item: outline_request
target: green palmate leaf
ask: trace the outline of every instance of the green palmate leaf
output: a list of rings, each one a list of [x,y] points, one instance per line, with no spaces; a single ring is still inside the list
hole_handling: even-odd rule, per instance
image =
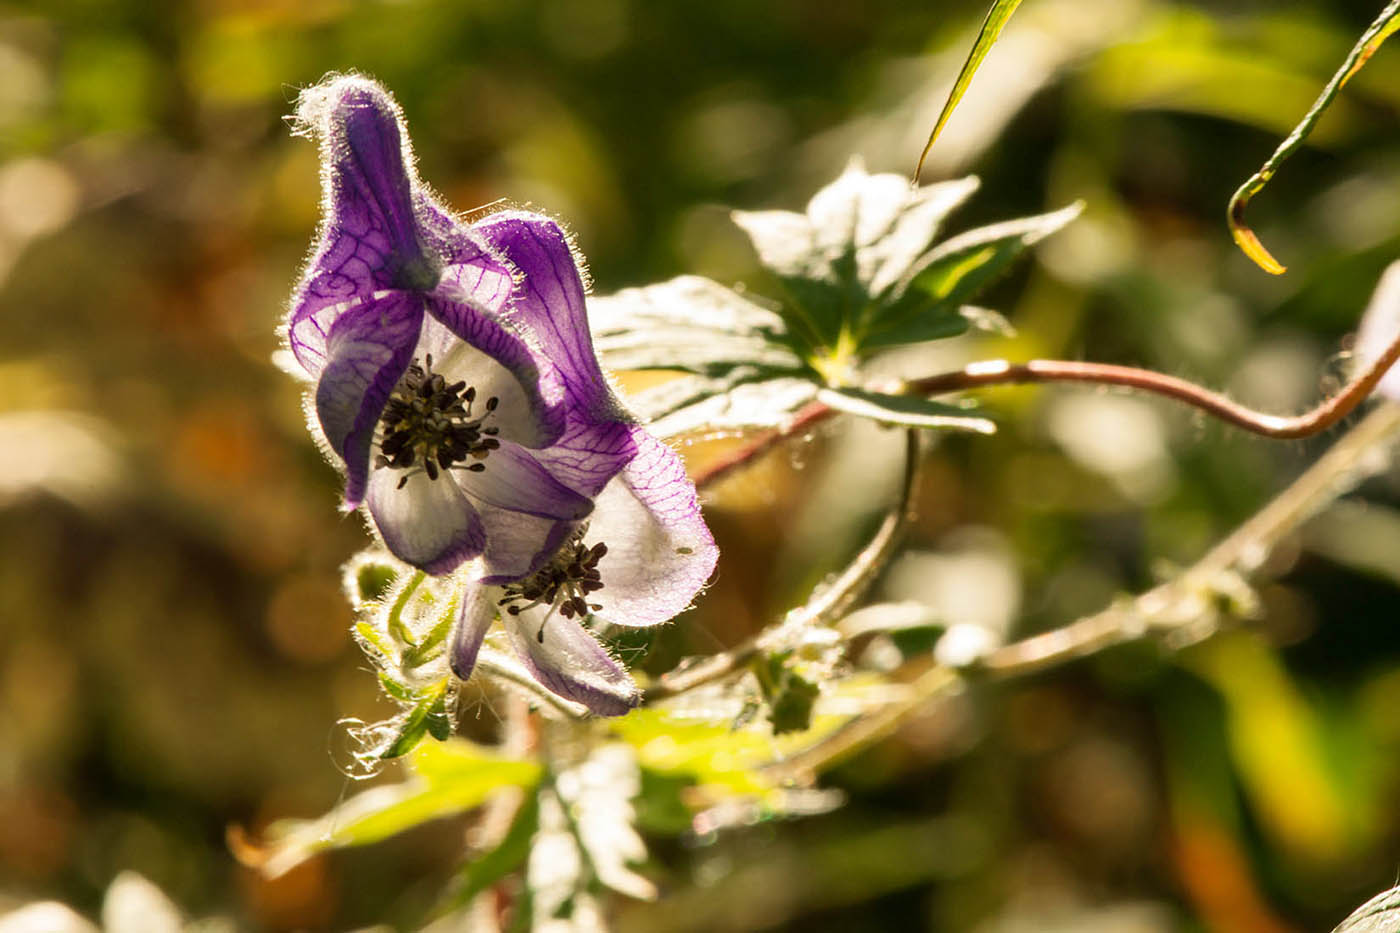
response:
[[[949,96],[942,109],[919,158],[914,175],[915,183],[919,180],[925,160],[955,108],[964,95],[975,73],[999,37],[1013,13],[1019,6],[1022,0],[995,0],[988,12],[974,44],[955,81]]]
[[[536,762],[503,758],[461,739],[445,743],[422,745],[412,753],[413,777],[401,783],[377,787],[356,795],[317,820],[274,823],[269,832],[272,839],[262,870],[270,876],[280,875],[320,851],[372,843],[433,820],[463,812],[482,804],[494,791],[507,786],[527,787],[539,782],[542,767]]]
[[[667,326],[595,338],[595,345],[603,365],[612,370],[681,370],[703,375],[722,376],[737,367],[759,366],[801,373],[804,362],[790,347],[763,338],[721,334],[706,329]]]
[[[695,276],[684,276],[652,286],[628,289],[589,301],[590,319],[596,347],[605,366],[612,369],[677,369],[718,377],[740,366],[761,366],[800,371],[804,361],[791,347],[782,316],[710,280]]]
[[[989,434],[995,432],[995,425],[988,419],[967,415],[964,409],[915,396],[891,395],[846,387],[842,388],[823,388],[816,393],[818,400],[839,411],[884,423],[909,427],[965,430]]]
[[[731,391],[739,386],[785,376],[784,372],[760,367],[736,367],[721,376],[705,376],[693,374],[679,377],[630,395],[626,399],[628,408],[641,417],[649,421],[662,418]]]
[[[448,896],[444,907],[449,910],[465,906],[481,892],[523,866],[530,853],[531,843],[539,824],[539,811],[538,798],[530,793],[522,803],[503,839],[494,847],[468,862],[464,867],[458,884]]]
[[[404,703],[414,703],[415,695],[409,687],[387,672],[381,670],[378,676],[384,690],[390,697]]]
[[[697,401],[678,406],[647,425],[653,434],[665,438],[701,432],[738,432],[776,427],[786,422],[794,412],[815,399],[820,386],[809,378],[788,377],[741,383],[729,390],[716,394],[703,396]]]
[[[945,217],[978,187],[975,177],[912,189],[904,177],[892,174],[869,174],[855,159],[837,180],[813,195],[804,215],[786,211],[734,212],[734,220],[750,236],[760,260],[784,285],[792,301],[783,309],[790,333],[815,348],[834,347],[845,330],[874,301],[882,300],[933,242]]]
[[[418,643],[404,648],[401,659],[401,666],[406,670],[411,670],[438,658],[446,649],[446,640],[456,619],[458,598],[454,595],[439,615],[437,620]]]
[[[1284,161],[1301,146],[1346,83],[1369,59],[1386,39],[1400,28],[1400,0],[1391,0],[1366,30],[1303,118],[1259,170],[1236,191],[1229,204],[1227,218],[1232,235],[1238,246],[1263,269],[1273,274],[1282,274],[1286,269],[1269,252],[1244,220],[1243,214],[1248,203],[1270,180]]]
[[[596,337],[667,325],[702,328],[729,335],[766,335],[783,333],[786,329],[781,315],[718,283],[700,276],[687,275],[649,286],[625,289],[611,295],[589,297],[588,312],[591,329]]]
[[[635,812],[632,801],[641,791],[641,774],[634,749],[622,742],[612,742],[594,748],[585,761],[559,774],[553,786],[570,815],[569,827],[586,857],[591,873],[599,883],[627,896],[642,899],[653,899],[657,893],[654,884],[629,866],[644,862],[647,854],[645,844],[635,827]],[[542,814],[542,825],[548,814]]]
[[[1400,928],[1400,887],[1396,887],[1377,895],[1348,916],[1332,933],[1393,933]]]
[[[1022,251],[1074,220],[1084,207],[1078,202],[1057,211],[972,229],[942,243],[908,271],[895,290],[894,300],[875,310],[858,341],[864,349],[898,345],[963,333],[969,325],[969,316],[962,312],[962,306],[1003,272]]]
[[[384,630],[401,644],[409,645],[413,644],[413,638],[406,625],[404,618],[405,611],[415,593],[427,577],[423,571],[416,571],[405,582],[387,612]]]

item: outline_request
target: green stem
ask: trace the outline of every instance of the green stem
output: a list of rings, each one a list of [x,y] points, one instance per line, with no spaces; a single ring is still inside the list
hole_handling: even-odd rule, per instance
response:
[[[648,703],[676,695],[723,678],[740,669],[761,652],[779,647],[792,636],[814,627],[827,625],[836,620],[861,598],[890,559],[901,540],[911,517],[910,507],[920,471],[921,455],[920,431],[908,428],[906,435],[903,478],[897,502],[888,512],[871,540],[832,583],[813,593],[807,603],[789,613],[779,622],[750,637],[734,648],[710,657],[688,669],[664,675],[646,691],[645,698]]]

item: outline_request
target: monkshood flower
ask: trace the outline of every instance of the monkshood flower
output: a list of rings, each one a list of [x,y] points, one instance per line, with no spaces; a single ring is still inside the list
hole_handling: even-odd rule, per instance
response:
[[[314,254],[293,294],[286,329],[290,351],[315,383],[310,399],[314,427],[346,474],[344,505],[349,510],[365,503],[388,548],[406,562],[431,573],[444,573],[483,553],[493,538],[510,536],[517,517],[549,522],[580,520],[593,509],[589,495],[562,482],[535,455],[565,432],[567,394],[555,367],[537,357],[532,336],[502,315],[526,271],[516,268],[471,227],[457,222],[418,181],[399,109],[382,86],[358,76],[335,76],[301,94],[296,117],[298,131],[319,140],[323,165],[323,222]],[[522,217],[551,224],[536,214]]]
[[[286,328],[291,352],[316,383],[311,399],[315,426],[346,473],[345,506],[365,504],[389,551],[414,567],[466,581],[451,639],[451,665],[458,677],[469,677],[487,630],[498,617],[527,668],[547,688],[604,716],[625,713],[639,698],[633,682],[584,625],[590,615],[623,626],[648,626],[669,620],[688,605],[713,570],[717,552],[679,457],[641,428],[619,403],[598,364],[588,324],[583,269],[562,229],[548,217],[525,211],[501,211],[468,226],[454,219],[417,180],[400,113],[389,94],[372,80],[335,76],[300,96],[298,128],[322,144],[325,219],[317,249],[294,294]]]
[[[583,275],[565,236],[550,219],[521,212],[503,212],[486,218],[473,228],[491,249],[517,269],[516,283],[505,312],[507,319],[532,336],[541,354],[553,364],[564,390],[564,430],[559,438],[534,454],[558,480],[596,504],[587,521],[553,520],[520,513],[509,516],[509,533],[489,537],[477,573],[462,593],[450,645],[450,663],[456,676],[468,678],[489,628],[498,617],[516,653],[541,685],[602,715],[620,715],[637,704],[639,696],[630,675],[602,647],[583,623],[591,614],[618,626],[641,627],[666,622],[688,606],[714,569],[718,551],[700,512],[695,489],[678,456],[625,413],[598,365],[588,324]]]

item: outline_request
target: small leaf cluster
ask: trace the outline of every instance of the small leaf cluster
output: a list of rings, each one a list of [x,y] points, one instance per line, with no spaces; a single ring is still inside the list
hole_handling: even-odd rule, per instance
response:
[[[688,375],[639,394],[633,402],[660,436],[672,436],[702,430],[739,430],[775,426],[814,400],[848,413],[902,426],[990,431],[990,423],[963,408],[864,386],[861,365],[876,351],[960,335],[986,317],[965,305],[1029,246],[1073,220],[1081,206],[978,228],[939,241],[945,219],[978,188],[974,177],[915,188],[899,174],[870,174],[854,161],[837,180],[814,195],[804,213],[777,210],[733,213],[736,223],[750,236],[760,261],[781,288],[781,301],[771,302],[701,277],[683,276],[658,284],[590,299],[590,319],[600,356],[608,368],[682,371]]]
[[[360,614],[353,631],[367,657],[375,664],[384,693],[403,708],[399,714],[391,719],[355,730],[362,746],[356,755],[367,764],[376,760],[397,758],[411,751],[427,734],[442,742],[453,734],[454,681],[445,662],[446,642],[456,615],[456,597],[437,579],[402,565],[387,555],[367,550],[350,563],[345,570],[345,590]]]

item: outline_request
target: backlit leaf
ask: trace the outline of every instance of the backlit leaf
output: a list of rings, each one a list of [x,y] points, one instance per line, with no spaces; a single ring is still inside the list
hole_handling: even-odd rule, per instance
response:
[[[539,780],[542,766],[535,762],[499,757],[471,743],[459,740],[418,746],[410,757],[414,774],[402,783],[379,786],[355,795],[317,820],[293,820],[276,823],[268,831],[273,840],[260,867],[269,876],[278,876],[320,851],[375,842],[430,821],[462,812],[480,805],[497,789],[508,786],[531,786]]]
[[[1270,180],[1284,161],[1300,147],[1347,82],[1369,59],[1384,41],[1400,27],[1400,0],[1390,0],[1354,46],[1304,117],[1257,172],[1243,183],[1232,197],[1228,207],[1227,220],[1233,237],[1238,246],[1264,270],[1273,274],[1282,274],[1287,268],[1275,259],[1244,220],[1244,211],[1248,203]]]
[[[1077,202],[1057,211],[976,228],[945,241],[921,259],[896,290],[896,300],[880,309],[878,314],[868,323],[860,341],[861,347],[879,347],[910,343],[962,333],[969,325],[969,316],[962,313],[962,306],[1004,271],[1028,247],[1064,227],[1081,213],[1084,204]]]
[[[1022,0],[995,0],[988,12],[973,46],[958,75],[920,156],[914,175],[915,183],[919,180],[925,160],[955,108],[966,92],[975,73],[999,37],[1013,13],[1019,6]]]

